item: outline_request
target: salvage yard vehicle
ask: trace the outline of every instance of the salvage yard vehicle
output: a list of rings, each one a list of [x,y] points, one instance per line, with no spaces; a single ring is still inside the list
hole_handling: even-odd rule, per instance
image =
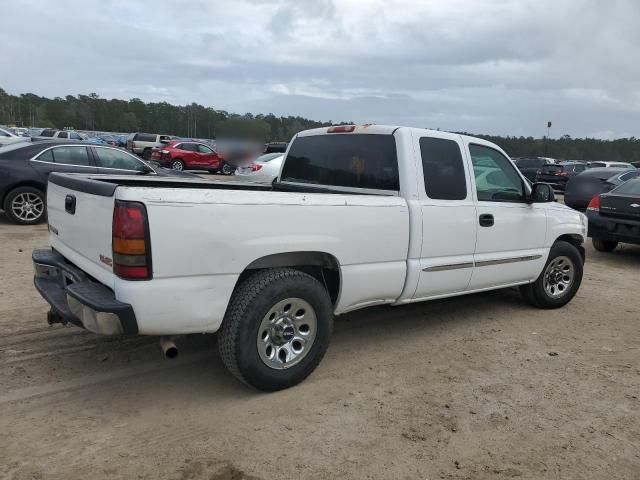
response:
[[[588,236],[592,238],[593,247],[598,251],[609,252],[614,251],[620,242],[635,244],[640,244],[640,178],[635,178],[624,183],[608,193],[594,196],[587,208],[588,228]]]
[[[179,140],[179,138],[174,136],[142,133],[132,133],[127,136],[126,143],[126,149],[142,157],[143,159],[147,160],[151,159],[152,152],[154,148],[159,148],[173,140]]]
[[[235,171],[235,175],[238,180],[243,180],[253,182],[269,184],[277,177],[280,171],[284,157],[283,153],[270,153],[262,155],[246,166],[237,168]]]
[[[514,161],[518,169],[526,178],[534,183],[536,175],[540,173],[543,167],[547,165],[553,165],[554,163],[553,159],[542,157],[522,157],[518,158],[515,158]]]
[[[177,175],[173,171],[161,168],[153,168],[138,158],[120,149],[106,146],[50,139],[37,142],[24,142],[0,148],[0,204],[9,220],[19,224],[37,224],[45,220],[47,178],[51,172],[113,174],[134,174]]]
[[[564,191],[569,180],[571,178],[587,170],[588,168],[585,162],[571,161],[567,161],[556,164],[544,165],[535,177],[535,182],[542,182],[551,184],[556,189],[560,191]]]
[[[223,157],[209,146],[202,143],[191,141],[171,141],[162,147],[153,149],[151,159],[166,167],[179,171],[188,170],[203,170],[213,173],[221,172],[229,174],[233,171],[228,166],[225,171],[225,163]]]
[[[236,378],[260,390],[279,390],[305,380],[323,358],[331,338],[334,316],[373,305],[403,304],[517,286],[530,304],[545,309],[562,307],[574,297],[582,279],[587,222],[584,215],[554,201],[553,189],[547,184],[528,184],[502,149],[489,142],[464,135],[408,127],[343,125],[304,131],[293,137],[279,176],[272,185],[183,179],[55,174],[49,178],[48,199],[51,250],[34,250],[35,287],[51,306],[48,322],[69,322],[101,335],[136,334],[167,336],[218,331],[218,344],[223,363]]]
[[[640,175],[640,170],[633,168],[629,169],[614,167],[600,167],[596,168],[590,168],[574,177],[570,178],[565,189],[564,196],[564,203],[572,208],[579,210],[585,210],[593,197],[598,194],[610,191],[619,185],[627,181]]]
[[[6,129],[0,128],[0,147],[16,143],[24,142],[28,140],[27,138],[17,135],[13,133]]]

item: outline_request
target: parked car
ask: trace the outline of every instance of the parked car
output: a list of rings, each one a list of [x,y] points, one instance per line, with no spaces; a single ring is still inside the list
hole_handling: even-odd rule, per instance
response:
[[[284,156],[282,153],[268,153],[257,158],[247,166],[238,168],[234,172],[239,181],[240,180],[248,181],[258,183],[270,184],[278,175],[283,162]]]
[[[81,133],[76,131],[68,130],[45,129],[39,134],[41,135],[32,138],[36,140],[60,139],[79,140],[84,140]]]
[[[218,344],[222,360],[231,373],[244,382],[262,390],[279,390],[299,383],[315,369],[329,345],[334,315],[373,305],[397,305],[518,285],[527,301],[540,308],[559,308],[571,300],[581,285],[587,217],[555,201],[549,184],[529,186],[502,149],[487,141],[458,134],[415,128],[376,125],[327,127],[301,132],[293,138],[277,181],[270,185],[189,180],[173,181],[168,185],[141,177],[127,179],[52,174],[49,181],[48,204],[51,250],[35,250],[33,254],[36,288],[51,305],[49,322],[70,322],[99,334],[173,335],[219,331]],[[491,169],[500,173],[492,184],[476,180],[476,165],[485,173]],[[69,197],[75,198],[73,213],[66,204]]]
[[[264,154],[275,153],[285,153],[288,145],[287,142],[271,142],[266,144],[263,152]]]
[[[587,216],[589,221],[588,236],[592,238],[593,247],[599,251],[610,252],[614,250],[620,242],[636,244],[640,244],[640,178],[636,177],[620,185],[608,193],[596,195],[590,202],[587,209]]]
[[[0,147],[7,145],[28,141],[28,138],[19,136],[11,132],[6,129],[0,128]]]
[[[640,168],[640,161],[634,161],[629,163],[631,163],[631,165],[632,165],[636,168]]]
[[[29,130],[28,128],[20,127],[13,127],[9,130],[16,135],[22,137],[26,137],[30,136],[29,134]]]
[[[519,170],[526,178],[532,182],[534,182],[537,174],[542,171],[543,166],[548,165],[552,165],[554,162],[547,158],[539,157],[520,157],[518,158],[514,158],[514,162]]]
[[[535,177],[535,182],[542,182],[551,184],[554,189],[561,191],[565,190],[569,179],[585,171],[588,168],[585,162],[571,161],[567,161],[556,164],[548,164],[543,166],[540,171]]]
[[[96,145],[89,145],[78,142],[45,140],[38,142],[25,142],[0,148],[0,203],[10,221],[21,224],[35,224],[43,221],[45,217],[45,193],[49,174],[53,172],[119,174],[145,174],[161,176],[176,176],[175,172],[162,168],[154,168],[132,155],[118,148]]]
[[[126,149],[140,156],[144,159],[147,160],[151,159],[152,152],[154,148],[159,148],[173,140],[179,140],[179,138],[174,136],[142,133],[131,133],[127,138]]]
[[[608,192],[620,184],[630,179],[640,175],[640,169],[632,169],[608,167],[609,168],[592,168],[585,171],[570,179],[565,190],[564,201],[566,205],[578,210],[584,210],[595,195]]]
[[[231,170],[228,166],[225,170],[225,163],[222,155],[217,152],[210,147],[202,143],[186,141],[171,141],[162,147],[154,149],[150,158],[156,161],[162,165],[172,169],[180,171],[187,170],[204,170],[213,173],[222,172],[226,174],[231,174]]]
[[[625,162],[621,162],[599,161],[593,161],[589,163],[589,167],[592,168],[635,168],[631,163]]]

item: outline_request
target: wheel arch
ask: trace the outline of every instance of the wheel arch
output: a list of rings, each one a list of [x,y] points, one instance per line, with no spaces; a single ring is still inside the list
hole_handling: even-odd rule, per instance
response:
[[[309,274],[318,280],[327,289],[333,305],[337,305],[341,290],[342,280],[340,264],[337,258],[333,255],[326,252],[316,251],[295,251],[267,255],[254,260],[244,269],[237,281],[235,288],[237,288],[244,279],[253,272],[263,269],[274,268],[294,268]]]
[[[571,244],[577,248],[584,262],[586,255],[584,244],[584,238],[579,234],[563,234],[558,237],[554,242],[555,243],[559,241],[563,241]]]
[[[35,188],[39,190],[44,194],[46,203],[46,185],[36,181],[32,180],[25,180],[16,183],[7,188],[6,189],[0,201],[0,206],[3,206],[6,199],[9,194],[13,191],[18,188],[25,187],[30,187]]]

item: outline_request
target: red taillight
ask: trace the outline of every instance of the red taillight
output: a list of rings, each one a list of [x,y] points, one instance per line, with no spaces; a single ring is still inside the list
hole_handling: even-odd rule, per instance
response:
[[[263,166],[262,164],[250,164],[249,167],[253,173],[254,172],[259,171]]]
[[[113,270],[115,274],[124,279],[137,280],[146,280],[152,277],[151,255],[148,224],[145,206],[141,203],[135,202],[116,201],[114,209],[112,227],[112,238]]]
[[[591,200],[588,205],[587,210],[592,211],[599,211],[600,209],[601,203],[601,199],[600,195],[595,195]]]
[[[349,133],[354,131],[356,127],[354,126],[356,125],[340,125],[342,126],[337,126],[329,127],[327,131],[327,133]]]
[[[567,172],[563,171],[556,173],[556,175],[565,177],[568,176]]]

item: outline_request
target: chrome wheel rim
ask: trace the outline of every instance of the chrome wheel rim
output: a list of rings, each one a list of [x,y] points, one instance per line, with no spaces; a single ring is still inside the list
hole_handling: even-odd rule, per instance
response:
[[[317,330],[317,318],[314,310],[310,304],[301,298],[287,298],[272,306],[262,320],[257,333],[257,347],[260,358],[265,365],[273,369],[280,370],[289,368],[299,363],[308,354],[314,342]]]
[[[11,208],[14,215],[19,219],[23,221],[33,221],[38,219],[44,212],[44,200],[38,195],[34,193],[20,193],[11,201]]]
[[[177,161],[172,164],[172,167],[174,170],[181,171],[183,170],[183,166],[181,162]]]
[[[565,256],[560,256],[553,259],[547,266],[545,271],[543,284],[546,292],[550,297],[556,298],[564,296],[569,292],[570,288],[573,283],[575,275],[575,270],[572,260]]]

